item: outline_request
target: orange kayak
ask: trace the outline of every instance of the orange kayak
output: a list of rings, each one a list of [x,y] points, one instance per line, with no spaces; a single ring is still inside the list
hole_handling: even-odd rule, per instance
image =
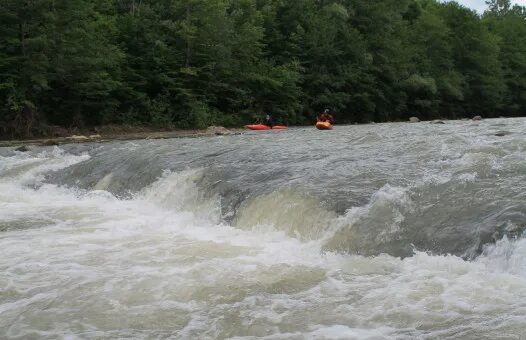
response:
[[[317,122],[316,124],[316,128],[320,130],[329,130],[333,129],[333,125],[328,122]]]
[[[283,126],[273,126],[271,129],[269,126],[261,124],[256,124],[252,125],[246,125],[245,127],[251,130],[283,130],[288,128],[289,127]]]

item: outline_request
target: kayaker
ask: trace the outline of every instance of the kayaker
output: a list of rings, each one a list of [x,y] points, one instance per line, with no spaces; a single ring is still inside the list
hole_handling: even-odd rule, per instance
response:
[[[322,113],[320,113],[317,117],[317,121],[320,122],[325,122],[326,120],[326,113],[327,109]]]
[[[268,112],[265,117],[265,125],[266,125],[272,128],[273,124],[274,126],[272,117]]]
[[[334,118],[330,113],[329,109],[325,109],[323,113],[318,116],[317,120],[320,122],[324,122],[328,121],[330,124],[334,124]]]

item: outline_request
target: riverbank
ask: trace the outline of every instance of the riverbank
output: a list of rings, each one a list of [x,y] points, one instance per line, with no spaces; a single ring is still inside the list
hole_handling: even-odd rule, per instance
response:
[[[44,146],[91,142],[106,142],[118,140],[162,139],[177,138],[200,137],[208,137],[222,135],[240,134],[247,130],[243,128],[234,128],[228,129],[218,126],[212,126],[206,129],[172,130],[161,130],[148,127],[107,126],[94,130],[68,133],[64,133],[60,136],[25,139],[5,140],[0,140],[0,147],[15,147],[29,145],[39,145]]]
[[[177,129],[170,129],[162,130],[158,128],[145,126],[110,125],[87,130],[69,130],[57,127],[49,133],[55,137],[48,137],[44,136],[36,138],[26,139],[0,140],[0,147],[17,147],[27,145],[39,145],[44,146],[91,142],[108,142],[118,140],[164,139],[176,138],[209,137],[223,135],[241,134],[248,131],[245,127],[227,128],[219,126],[211,126],[206,129],[189,129],[185,130]],[[411,117],[407,123],[421,123],[444,124],[455,120],[442,120],[422,121],[416,117]],[[459,119],[462,121],[478,121],[484,119],[480,116],[476,116],[471,119],[465,118]],[[374,122],[370,122],[362,125],[373,124],[377,124]],[[391,122],[392,123],[403,123],[401,122]],[[389,121],[384,123],[389,125]],[[341,126],[348,124],[338,125]]]

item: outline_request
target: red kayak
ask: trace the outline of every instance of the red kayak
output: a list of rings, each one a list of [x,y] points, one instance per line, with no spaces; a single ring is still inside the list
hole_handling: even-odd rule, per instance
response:
[[[288,128],[289,127],[283,126],[273,126],[271,129],[269,126],[261,124],[257,124],[253,125],[246,125],[245,127],[251,130],[283,130]]]

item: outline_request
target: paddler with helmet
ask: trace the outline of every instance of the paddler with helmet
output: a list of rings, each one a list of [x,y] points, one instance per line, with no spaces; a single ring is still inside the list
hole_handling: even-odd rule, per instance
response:
[[[317,117],[317,121],[320,122],[329,122],[330,124],[334,124],[334,119],[333,115],[330,114],[330,110],[329,109],[325,109],[323,113],[322,113]]]

